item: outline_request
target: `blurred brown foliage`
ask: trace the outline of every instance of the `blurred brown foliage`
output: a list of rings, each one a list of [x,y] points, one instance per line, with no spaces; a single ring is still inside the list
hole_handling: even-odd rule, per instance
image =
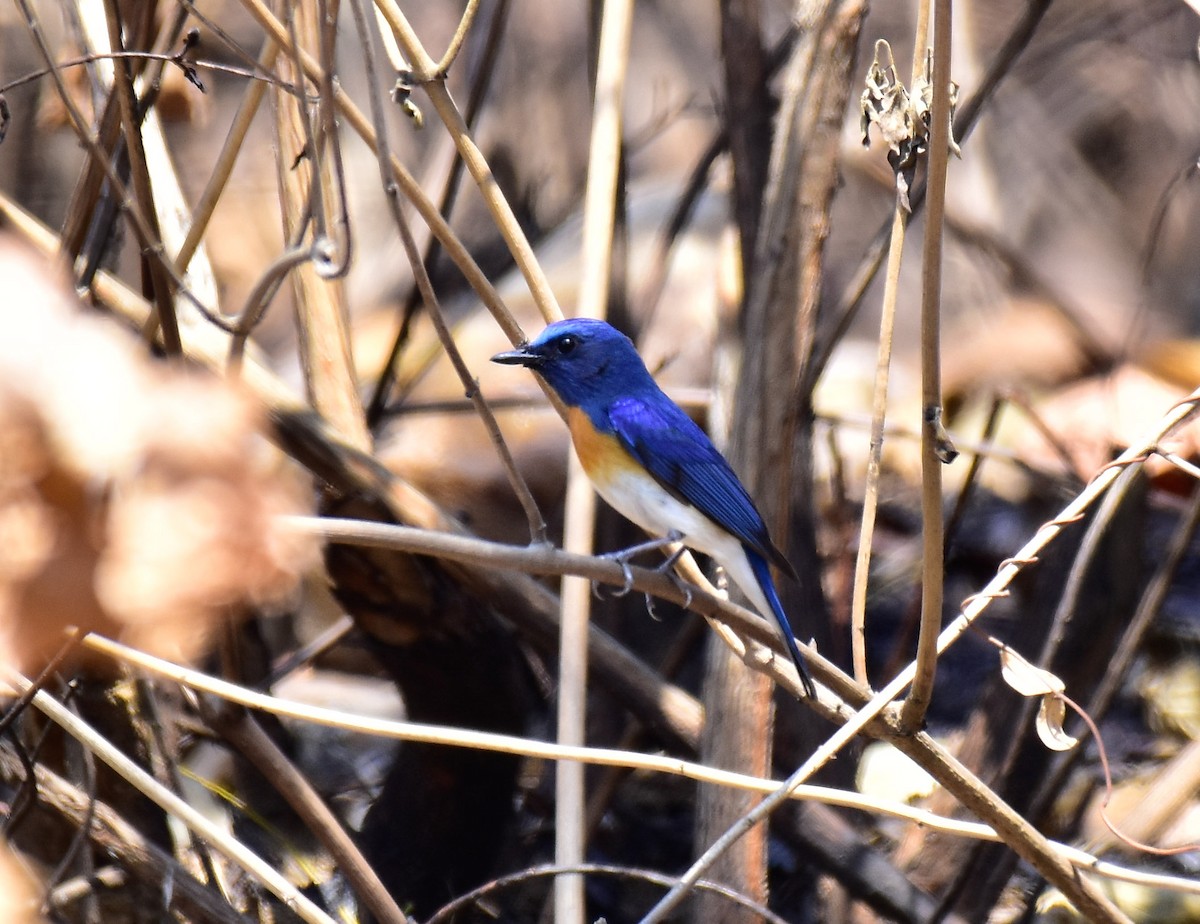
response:
[[[168,657],[186,659],[199,652],[213,626],[246,606],[283,602],[295,589],[300,577],[317,563],[315,544],[280,529],[276,515],[311,509],[303,480],[271,453],[262,437],[263,411],[231,384],[149,360],[132,339],[98,317],[89,317],[64,286],[58,271],[7,237],[0,241],[0,288],[7,292],[0,309],[0,544],[0,620],[4,659],[28,669],[62,642],[62,629],[69,625],[116,635]]]

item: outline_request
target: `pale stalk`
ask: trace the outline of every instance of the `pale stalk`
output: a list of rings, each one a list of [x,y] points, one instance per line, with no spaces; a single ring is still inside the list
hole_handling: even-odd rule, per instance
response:
[[[952,0],[936,0],[934,11],[934,34],[931,121],[928,163],[926,213],[923,261],[921,329],[922,409],[922,523],[923,545],[921,616],[914,679],[901,716],[901,728],[914,732],[921,727],[931,699],[936,670],[938,633],[941,628],[944,574],[944,532],[940,446],[943,440],[940,365],[940,306],[942,271],[943,223],[947,167],[950,148],[950,81]]]

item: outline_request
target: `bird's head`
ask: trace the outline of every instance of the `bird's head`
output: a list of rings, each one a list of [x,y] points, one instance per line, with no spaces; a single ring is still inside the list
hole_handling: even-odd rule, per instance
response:
[[[550,325],[534,339],[516,349],[493,356],[492,362],[526,366],[541,375],[567,405],[583,405],[631,391],[652,380],[631,340],[606,322],[592,319],[567,319]]]

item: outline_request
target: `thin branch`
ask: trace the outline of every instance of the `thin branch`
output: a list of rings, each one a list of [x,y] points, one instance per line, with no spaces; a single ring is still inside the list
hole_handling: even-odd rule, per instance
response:
[[[961,144],[972,130],[998,86],[1030,43],[1054,0],[1027,0],[1025,11],[993,58],[983,78],[972,96],[955,111],[954,140]],[[891,223],[889,218],[877,231],[831,313],[835,320],[826,336],[822,337],[814,352],[814,360],[808,376],[814,383],[827,367],[834,350],[852,323],[883,260]],[[910,200],[913,215],[918,214],[924,205],[925,183],[917,183],[911,191]]]
[[[621,167],[623,95],[628,66],[633,13],[633,0],[606,0],[601,5],[596,71],[585,195],[579,315],[601,319],[607,315],[612,271],[613,242]],[[591,583],[581,578],[564,578],[560,586],[561,627],[559,650],[556,736],[562,744],[583,745],[586,740],[588,657],[588,625],[591,615]],[[582,765],[560,766],[555,778],[555,861],[561,866],[582,864],[586,856],[586,783]],[[579,460],[572,454],[568,466],[563,544],[566,550],[586,555],[592,551],[595,538],[596,496]],[[554,878],[554,920],[563,924],[583,924],[586,913],[583,877],[567,875]]]
[[[1129,448],[1095,477],[1054,520],[1044,524],[1016,556],[1004,563],[996,577],[965,604],[962,614],[938,636],[936,650],[938,655],[969,629],[991,601],[1005,594],[1011,581],[1025,566],[1037,560],[1038,553],[1081,515],[1106,490],[1124,469],[1141,463],[1157,444],[1196,413],[1200,400],[1200,388],[1166,414],[1148,437]],[[643,924],[660,921],[679,903],[716,857],[754,824],[762,820],[784,800],[787,787],[803,781],[834,754],[908,686],[915,673],[916,665],[911,663],[828,739],[774,795],[769,797],[734,826],[691,867],[678,884],[643,920]],[[938,747],[942,760],[922,764],[959,799],[990,807],[998,820],[1003,819],[1010,834],[1004,841],[1026,860],[1046,860],[1045,839],[1001,801],[953,757]],[[1125,920],[1105,899],[1083,884],[1061,876],[1061,869],[1049,869],[1035,863],[1041,871],[1065,892],[1073,891],[1075,905],[1086,904],[1100,920]],[[901,736],[893,741],[905,751],[927,748],[925,735],[908,738]]]
[[[860,683],[869,686],[866,643],[866,612],[870,562],[879,496],[881,458],[886,420],[887,396],[901,261],[907,225],[908,213],[897,197],[889,243],[879,340],[862,511],[851,604],[851,641],[854,678]]]
[[[492,11],[478,65],[468,91],[465,118],[468,126],[473,130],[477,124],[493,78],[510,7],[510,0],[497,0]],[[401,351],[408,341],[413,320],[420,301],[420,290],[415,285],[410,288],[403,307],[399,326],[375,384],[367,409],[368,425],[374,427],[389,410],[386,406],[396,374],[396,367]],[[451,142],[448,155],[450,161],[438,204],[438,213],[449,216],[458,197],[464,166]],[[440,251],[438,239],[431,234],[426,236],[421,261],[427,273],[432,271]],[[381,29],[381,36],[386,42],[392,39],[390,32]]]
[[[1160,611],[1173,582],[1177,570],[1187,554],[1200,523],[1200,485],[1193,492],[1193,496],[1159,562],[1146,585],[1144,593],[1109,662],[1103,678],[1093,693],[1084,711],[1098,721],[1105,715],[1124,682],[1128,671],[1139,652],[1147,632]],[[1083,756],[1084,748],[1078,747],[1063,755],[1039,783],[1028,809],[1031,818],[1043,818],[1048,806],[1060,791],[1068,774]]]
[[[63,70],[107,60],[125,59],[170,64],[178,67],[187,80],[201,92],[208,92],[191,70],[198,69],[239,77],[266,84],[276,84],[292,93],[297,92],[293,85],[268,73],[269,67],[262,70],[238,67],[215,61],[185,57],[183,53],[170,54],[146,51],[107,51],[89,53],[60,61],[50,66],[40,68],[0,85],[0,94],[7,94],[13,90],[48,76],[55,70]]]
[[[236,160],[244,145],[248,132],[266,91],[269,82],[255,79],[247,88],[205,186],[194,209],[186,237],[175,257],[176,272],[184,273],[208,227],[209,222],[232,173]],[[268,37],[259,55],[258,66],[267,72],[273,68],[280,47]]]
[[[35,707],[99,758],[132,786],[169,814],[177,818],[208,841],[212,846],[261,882],[289,908],[308,924],[336,924],[333,920],[297,889],[283,875],[212,821],[164,787],[89,725],[78,718],[47,693],[39,691],[32,700]],[[28,689],[32,684],[22,675],[4,668],[5,680],[19,690]]]
[[[526,281],[532,296],[544,320],[548,323],[562,318],[562,312],[531,246],[510,206],[500,190],[496,179],[445,85],[445,75],[437,73],[437,65],[429,56],[394,0],[376,0],[376,5],[387,21],[397,42],[412,65],[414,82],[423,86],[456,146],[465,165],[475,181],[489,211]]]
[[[782,655],[784,661],[790,662],[782,643],[766,619],[711,592],[702,583],[683,590],[671,576],[657,570],[623,564],[607,557],[583,555],[546,546],[519,546],[488,541],[452,533],[369,521],[324,517],[284,516],[277,519],[280,524],[337,543],[390,549],[466,563],[490,569],[509,569],[536,575],[571,575],[617,587],[629,585],[632,590],[650,594],[681,606],[688,605],[700,615],[726,620],[740,633]],[[820,662],[819,654],[808,649],[808,656]],[[796,682],[786,685],[796,693],[801,689]],[[827,675],[832,681],[840,673],[833,669]]]
[[[457,58],[473,22],[479,6],[479,0],[467,0],[467,4],[454,34],[444,54],[437,64],[436,70],[439,75],[447,75],[452,65]]]
[[[514,344],[520,342],[524,336],[519,325],[505,306],[496,291],[457,235],[403,164],[393,155],[391,162],[392,173],[402,192],[411,202],[474,291],[505,333]],[[371,149],[377,146],[377,138],[368,118],[339,86],[334,88],[339,110],[348,124]],[[242,4],[269,36],[287,52],[291,46],[287,31],[261,0],[241,0]],[[300,58],[306,75],[316,83],[321,84],[321,66],[310,56],[302,51]]]
[[[112,158],[105,151],[106,144],[117,149],[119,143],[115,133],[128,123],[117,116],[125,107],[124,103],[108,102],[101,131],[104,141],[91,132],[78,107],[67,91],[61,74],[51,65],[50,74],[58,91],[72,127],[88,152],[95,169],[85,177],[86,182],[75,192],[80,201],[89,203],[84,209],[71,209],[67,223],[74,223],[74,230],[64,234],[65,251],[72,259],[78,255],[84,233],[88,228],[87,216],[103,179],[108,185],[108,195],[125,213],[132,225],[142,249],[141,255],[155,278],[165,275],[165,281],[155,283],[157,294],[165,284],[167,293],[186,300],[205,318],[211,320],[217,316],[192,291],[166,254],[164,244],[156,232],[153,211],[145,214],[141,208],[145,200],[134,199],[121,179]],[[20,6],[44,60],[50,65],[52,60],[39,20],[29,7],[26,0],[20,0]],[[140,138],[140,126],[154,91],[153,86],[146,98],[137,101],[133,134]],[[96,268],[94,260],[86,266],[76,284],[92,287]],[[148,337],[159,322],[159,315],[173,314],[174,308],[172,303],[145,322]],[[144,57],[139,55],[119,55],[113,60],[117,66],[125,62],[121,59]],[[156,64],[158,59],[152,56],[149,63]]]
[[[284,798],[328,851],[337,867],[347,879],[362,903],[381,924],[408,924],[410,919],[404,914],[341,823],[315,790],[309,780],[283,752],[254,718],[238,709],[205,710],[208,723],[243,755]]]
[[[273,441],[318,476],[347,494],[360,494],[380,500],[403,522],[464,535],[467,531],[412,486],[383,469],[375,459],[357,452],[340,440],[291,388],[261,364],[248,357],[240,379],[270,413]],[[593,625],[590,630],[596,676],[627,708],[650,721],[661,734],[685,747],[696,748],[702,723],[702,709],[694,698],[676,686],[668,684],[608,634]],[[549,652],[558,644],[558,598],[532,578],[495,569],[456,563],[451,575],[486,599],[508,609],[520,628],[542,652]],[[122,282],[104,271],[96,275],[94,290],[97,302],[134,327],[142,326],[152,314],[149,304]],[[53,256],[59,243],[56,235],[0,191],[0,211],[10,228],[43,255]],[[185,346],[188,357],[197,364],[217,371],[224,365],[227,340],[211,327],[193,329]],[[684,599],[668,577],[653,575],[664,580],[661,585],[644,585],[665,600]],[[721,618],[744,619],[771,635],[762,621],[733,607]],[[799,691],[794,669],[790,673],[778,671],[778,681],[790,690]],[[713,600],[710,612],[719,613],[721,604]],[[700,600],[692,609],[710,605]],[[616,570],[610,579],[616,584]]]
[[[663,921],[688,895],[708,869],[735,843],[790,798],[790,793],[830,760],[850,741],[889,706],[894,695],[890,686],[871,700],[840,727],[780,786],[739,819],[694,862],[666,895],[641,919],[640,924],[656,924]]]
[[[378,142],[376,152],[382,186],[418,289],[437,335],[466,393],[489,436],[514,493],[522,506],[528,522],[531,544],[548,543],[546,522],[502,435],[495,416],[455,342],[407,220],[399,202],[389,168],[390,156],[387,143],[381,93],[376,78],[371,37],[363,0],[350,0],[361,45],[364,53],[371,111]]]
[[[902,691],[911,678],[912,665],[856,714],[841,704],[832,704],[823,693],[820,702],[807,701],[833,721],[850,723],[852,731],[837,733],[803,769],[808,773],[835,754],[836,750],[867,724],[920,763],[959,800],[997,827],[1005,843],[1069,895],[1077,905],[1091,910],[1097,920],[1124,921],[1091,886],[1074,878],[1065,862],[1052,851],[1048,841],[940,746],[923,734],[914,737],[902,734],[889,718],[882,727],[873,722]],[[611,561],[582,558],[559,552],[499,546],[488,557],[494,565],[524,567],[531,571],[545,571],[553,559],[574,558],[578,571],[615,584],[620,567]],[[380,543],[410,551],[418,550],[419,531],[346,522],[331,530],[344,534],[353,532],[373,544]],[[793,668],[783,659],[760,659],[720,622],[713,627],[750,664],[770,673],[774,679],[798,695],[800,687]],[[815,653],[808,655],[815,674],[858,702],[865,702],[865,693]],[[652,581],[661,580],[666,586],[663,597],[671,600],[671,581],[664,575],[633,568],[635,588],[658,592]],[[437,554],[467,555],[467,547],[460,545],[461,537],[437,536]],[[702,611],[734,611],[727,602],[696,595],[692,608]],[[949,646],[968,628],[966,622],[940,638],[942,648]],[[296,526],[312,521],[305,518],[289,518]],[[1044,529],[1061,528],[1063,524],[1048,524]],[[751,618],[738,610],[740,618]],[[759,630],[767,628],[757,620]],[[479,540],[467,540],[474,546]]]
[[[950,150],[950,87],[952,0],[935,0],[931,116],[927,178],[928,202],[923,249],[921,332],[922,403],[922,584],[921,617],[914,679],[901,716],[901,727],[911,731],[921,728],[932,696],[937,663],[937,637],[941,626],[944,583],[944,515],[942,503],[942,470],[946,440],[942,422],[940,358],[940,318],[942,271],[943,222],[947,167]]]
[[[39,803],[69,824],[79,826],[90,812],[94,819],[87,833],[96,848],[120,864],[121,873],[150,887],[161,890],[164,883],[171,883],[169,908],[179,911],[196,924],[253,924],[251,919],[237,912],[217,893],[199,881],[169,853],[150,841],[110,806],[97,800],[41,764],[26,768],[12,743],[0,743],[0,772],[13,781],[21,774],[29,774],[28,783],[36,786]],[[69,881],[53,889],[45,902],[51,911],[58,910],[62,903],[75,900],[80,890]],[[23,846],[21,836],[12,839],[19,849]]]
[[[353,365],[348,310],[338,264],[348,256],[350,245],[344,226],[340,243],[329,233],[330,215],[346,206],[339,157],[328,153],[340,144],[334,118],[333,50],[323,4],[287,4],[287,54],[279,66],[290,65],[290,77],[301,85],[305,76],[306,47],[318,49],[319,61],[313,81],[320,94],[316,114],[306,104],[274,91],[274,157],[284,239],[297,239],[306,223],[311,228],[310,260],[297,265],[290,272],[300,356],[306,391],[313,408],[354,446],[368,452],[373,442],[366,423]]]
[[[132,223],[146,258],[156,272],[167,267],[161,244],[151,219],[143,209],[148,199],[140,197],[136,201],[130,197],[107,154],[103,151],[70,93],[60,72],[55,66],[40,20],[27,0],[16,0],[27,26],[42,57],[50,71],[50,75],[73,128],[95,162],[101,165],[113,195],[120,195],[122,204]],[[173,309],[164,308],[164,303],[159,301],[160,319],[166,322],[166,344],[168,351],[178,354],[180,350],[178,328],[174,324]],[[117,89],[128,137],[139,135],[128,95],[133,92],[131,83],[124,92],[121,88]],[[116,59],[113,64],[120,65],[125,63],[123,59]],[[141,174],[135,170],[135,179]],[[157,282],[156,295],[160,294]]]
[[[194,689],[246,707],[275,715],[384,738],[492,751],[537,759],[581,762],[594,765],[672,774],[705,783],[764,793],[777,792],[779,782],[712,767],[682,759],[609,748],[575,747],[508,735],[364,716],[276,697],[168,661],[93,633],[83,638],[84,646],[118,661]],[[900,819],[949,834],[981,840],[1001,841],[995,830],[984,824],[942,816],[908,804],[829,787],[801,784],[790,791],[793,800],[816,801]],[[1074,864],[1108,878],[1153,884],[1179,892],[1200,894],[1200,880],[1152,874],[1100,861],[1077,848],[1055,843],[1055,849]]]
[[[875,381],[873,392],[871,428],[858,550],[855,567],[851,609],[851,641],[854,676],[858,682],[869,686],[866,644],[866,611],[870,561],[878,506],[881,459],[887,410],[887,396],[901,265],[910,210],[907,201],[897,191],[888,246]],[[923,0],[918,4],[909,87],[914,87],[923,71],[928,40],[930,0]],[[894,61],[890,61],[891,49],[883,42],[876,42],[876,57],[886,48],[890,67],[894,74]]]
[[[552,875],[558,881],[565,876],[610,876],[643,881],[666,887],[673,882],[672,878],[656,871],[633,867],[587,863],[571,865],[547,865],[526,869],[497,879],[454,899],[424,923],[437,924],[452,920],[455,913],[502,889]],[[788,924],[785,920],[760,903],[727,886],[708,881],[697,883],[697,889],[722,896],[732,903],[749,910],[770,924]]]

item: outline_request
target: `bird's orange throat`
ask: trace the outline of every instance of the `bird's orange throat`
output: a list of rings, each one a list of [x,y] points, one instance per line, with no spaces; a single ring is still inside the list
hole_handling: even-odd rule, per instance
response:
[[[633,460],[615,436],[598,431],[586,412],[578,407],[570,407],[567,415],[568,425],[576,452],[585,471],[591,480],[599,485],[605,485],[616,473],[633,467]]]

